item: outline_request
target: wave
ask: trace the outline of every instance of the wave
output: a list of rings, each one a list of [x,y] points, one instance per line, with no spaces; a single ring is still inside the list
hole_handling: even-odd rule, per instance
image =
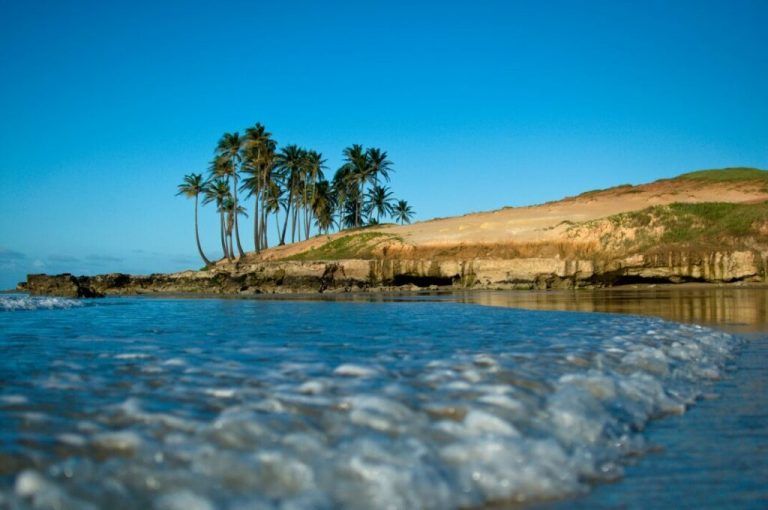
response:
[[[0,311],[21,311],[42,310],[65,309],[74,308],[83,306],[82,302],[74,299],[55,297],[23,297],[5,296],[0,298]]]
[[[154,325],[160,330],[202,317],[218,322],[226,317],[229,342],[211,342],[208,336],[180,335],[181,343],[146,339],[146,329],[137,330],[129,345],[99,343],[99,355],[68,360],[69,369],[58,363],[40,385],[87,403],[90,387],[82,373],[103,378],[99,389],[126,373],[109,402],[84,408],[88,421],[52,427],[49,434],[73,452],[38,471],[22,471],[4,495],[14,503],[54,499],[63,507],[110,506],[113,501],[130,496],[140,506],[162,508],[473,508],[498,503],[517,504],[563,498],[587,492],[594,483],[621,479],[627,458],[647,451],[643,431],[652,419],[685,412],[721,376],[741,341],[736,337],[702,327],[631,317],[495,310],[444,306],[371,307],[362,311],[368,329],[350,332],[348,318],[339,319],[340,329],[318,327],[329,320],[326,307],[301,308],[306,327],[314,333],[298,341],[284,326],[259,325],[222,315],[201,314],[200,304],[151,302],[143,306],[159,309]],[[272,308],[278,325],[295,319],[295,307]],[[270,304],[234,303],[243,310]],[[339,338],[360,339],[339,347]],[[275,341],[255,340],[254,331]],[[431,333],[430,340],[408,341]],[[395,329],[407,323],[408,333]],[[35,419],[33,411],[22,418]]]

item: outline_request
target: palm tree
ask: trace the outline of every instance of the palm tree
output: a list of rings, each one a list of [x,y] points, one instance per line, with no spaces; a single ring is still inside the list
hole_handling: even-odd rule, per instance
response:
[[[305,239],[309,239],[311,221],[314,214],[314,205],[317,183],[324,179],[323,169],[325,168],[321,153],[311,150],[306,153],[305,182],[304,190],[305,194],[304,198],[305,206]],[[307,197],[307,191],[311,196]]]
[[[358,189],[356,204],[355,219],[355,226],[358,227],[362,224],[362,212],[361,210],[365,184],[373,178],[373,168],[369,157],[361,145],[355,144],[343,150],[344,159],[348,180]]]
[[[349,203],[354,200],[358,192],[357,187],[353,185],[350,178],[351,169],[348,165],[344,165],[335,172],[331,185],[335,208],[339,217],[337,223],[340,228],[347,225],[344,219],[346,209]],[[354,226],[357,222],[353,221],[351,226]],[[355,215],[353,213],[353,220]]]
[[[285,237],[287,230],[287,225],[292,206],[296,200],[296,196],[302,179],[301,177],[305,166],[306,152],[296,145],[289,145],[282,149],[275,159],[275,167],[282,182],[283,186],[288,192],[285,221],[280,240],[280,245],[285,245]],[[296,215],[294,214],[292,230],[295,234]]]
[[[253,196],[255,200],[254,207],[254,246],[257,253],[267,245],[265,226],[267,213],[263,209],[265,194],[273,178],[274,156],[274,147],[265,147],[249,146],[244,152],[243,171],[248,175],[243,179],[240,191],[246,191],[248,197]]]
[[[328,181],[323,179],[316,183],[314,187],[312,207],[313,215],[315,219],[315,223],[319,231],[327,233],[334,226],[334,220],[335,198],[332,192],[331,186]]]
[[[399,200],[393,209],[393,216],[397,222],[401,224],[410,223],[413,215],[415,214],[411,206],[404,200]]]
[[[260,219],[260,204],[262,181],[261,169],[259,161],[258,148],[251,146],[244,149],[242,169],[245,174],[241,182],[240,191],[246,193],[246,198],[254,197],[254,250],[258,253],[260,249],[261,243],[259,219]]]
[[[244,141],[236,131],[235,133],[225,133],[218,142],[216,149],[216,153],[219,159],[226,164],[225,168],[229,171],[228,176],[233,177],[232,195],[233,205],[233,209],[238,210],[238,203],[237,199],[238,191],[238,167],[242,160],[241,150],[243,146]],[[241,244],[237,219],[238,215],[236,213],[233,217],[234,234],[240,258],[244,256],[244,251]]]
[[[229,186],[223,177],[219,177],[209,182],[204,191],[204,196],[203,205],[215,201],[220,217],[220,235],[223,253],[223,257],[227,258],[231,260],[233,256],[228,247],[226,242],[225,227],[225,213],[224,204],[230,197],[230,191]]]
[[[224,245],[224,256],[230,260],[234,259],[234,253],[229,247],[227,243],[228,237],[226,233],[226,228],[225,213],[223,206],[225,199],[231,198],[230,179],[232,172],[232,165],[230,161],[225,158],[217,157],[210,163],[211,185],[216,187],[214,188],[211,197],[207,197],[208,201],[216,201],[217,210],[220,214],[222,241]]]
[[[199,195],[204,192],[206,185],[201,174],[196,174],[192,173],[185,176],[182,184],[178,186],[178,191],[177,195],[183,195],[189,198],[195,198],[194,226],[195,230],[195,238],[198,251],[206,266],[211,265],[211,261],[206,257],[201,247],[199,236],[198,221],[198,205]]]
[[[270,213],[275,215],[275,221],[277,232],[277,238],[280,239],[281,235],[279,219],[279,212],[281,208],[285,209],[287,207],[286,200],[283,196],[284,191],[275,180],[268,183],[268,187],[265,191],[263,209],[265,215]],[[265,248],[267,247],[266,242],[266,231],[264,232]],[[266,222],[264,228],[266,229]]]
[[[377,223],[381,221],[381,217],[384,216],[391,215],[393,211],[393,201],[392,194],[388,187],[375,185],[369,190],[366,196],[366,211],[369,216],[374,212]]]
[[[229,250],[232,255],[234,250],[233,245],[233,228],[237,223],[237,216],[247,216],[246,210],[241,206],[235,206],[235,199],[231,196],[224,200],[221,208],[226,214],[226,232],[229,242]],[[237,214],[233,213],[237,210]]]
[[[243,160],[242,169],[251,175],[243,181],[243,189],[248,190],[248,196],[254,196],[254,245],[257,253],[267,246],[266,221],[267,215],[263,205],[266,192],[271,181],[276,147],[276,143],[263,125],[259,123],[246,130],[243,152]]]
[[[339,223],[347,228],[353,228],[359,225],[361,221],[359,213],[360,209],[358,206],[358,197],[353,197],[352,199],[347,201],[343,207],[339,210],[340,218]]]
[[[378,179],[380,175],[383,178],[388,182],[390,181],[389,173],[394,170],[391,168],[392,162],[387,159],[387,152],[377,148],[369,148],[367,151],[367,155],[370,162],[374,186],[378,186]]]

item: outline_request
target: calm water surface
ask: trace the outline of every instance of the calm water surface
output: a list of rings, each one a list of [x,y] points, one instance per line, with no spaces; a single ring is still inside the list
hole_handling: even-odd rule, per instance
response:
[[[684,305],[685,296],[657,296],[646,303],[646,313],[666,299],[662,317],[718,325],[721,329],[648,317],[567,311],[582,309],[612,311],[605,302],[620,303],[623,312],[642,313],[641,296],[606,299],[585,294],[490,293],[406,300],[298,301],[121,298],[81,302],[57,298],[0,297],[0,508],[156,508],[160,509],[353,508],[444,508],[535,505],[590,508],[766,507],[766,381],[765,290],[747,296],[691,294],[694,305]],[[561,308],[558,312],[506,308]],[[686,310],[686,316],[670,316],[669,310]]]

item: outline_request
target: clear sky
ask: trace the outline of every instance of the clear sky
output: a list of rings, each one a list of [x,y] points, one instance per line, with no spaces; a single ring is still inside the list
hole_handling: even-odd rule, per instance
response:
[[[262,121],[281,144],[295,143],[323,152],[332,173],[340,163],[342,148],[353,143],[384,148],[394,162],[393,192],[413,204],[418,219],[541,202],[595,188],[648,181],[696,169],[736,166],[768,167],[768,8],[766,0],[625,1],[317,2],[0,1],[0,288],[11,287],[28,272],[147,272],[199,267],[192,231],[192,202],[173,195],[184,173],[205,171],[218,136]],[[202,243],[213,256],[218,245],[216,216],[211,208],[201,211]]]

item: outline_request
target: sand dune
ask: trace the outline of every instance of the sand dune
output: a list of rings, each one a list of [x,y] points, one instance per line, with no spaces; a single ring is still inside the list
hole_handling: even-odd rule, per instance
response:
[[[645,209],[650,206],[677,203],[721,202],[740,203],[768,201],[768,172],[755,171],[758,178],[732,179],[687,178],[683,176],[637,186],[621,186],[609,189],[590,192],[556,201],[533,206],[505,208],[498,210],[418,222],[408,225],[389,225],[365,228],[365,232],[379,232],[396,236],[399,241],[394,249],[412,249],[418,251],[456,246],[467,248],[480,245],[518,245],[565,242],[570,240],[565,233],[574,224],[607,217],[620,213]],[[258,258],[262,260],[271,260],[294,256],[350,233],[344,231],[327,236],[318,236],[306,241],[264,251]],[[718,170],[711,172],[727,173],[731,170]]]

